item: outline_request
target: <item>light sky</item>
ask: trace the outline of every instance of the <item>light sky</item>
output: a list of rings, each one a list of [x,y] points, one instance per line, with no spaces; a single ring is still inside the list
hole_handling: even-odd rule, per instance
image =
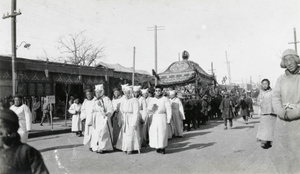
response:
[[[24,41],[31,44],[31,49],[19,48],[17,52],[18,56],[33,59],[49,57],[54,58],[63,56],[57,48],[59,38],[84,31],[86,36],[95,42],[105,46],[103,61],[109,63],[118,63],[127,67],[132,67],[133,47],[136,47],[136,68],[145,70],[150,73],[154,66],[154,31],[148,31],[147,27],[164,26],[165,30],[158,31],[158,72],[166,70],[171,63],[178,60],[178,54],[186,50],[190,53],[190,60],[196,62],[209,74],[212,61],[219,84],[223,76],[227,75],[227,69],[225,51],[227,51],[228,59],[230,61],[232,82],[238,83],[250,81],[250,75],[255,83],[264,78],[269,78],[273,87],[277,78],[284,70],[279,67],[281,54],[285,49],[294,48],[294,44],[287,44],[294,40],[293,28],[296,27],[300,39],[300,0],[295,0],[18,0],[17,7],[23,14],[17,17],[17,45]],[[0,19],[0,55],[11,55],[11,19]],[[11,11],[11,0],[0,0],[0,15]]]

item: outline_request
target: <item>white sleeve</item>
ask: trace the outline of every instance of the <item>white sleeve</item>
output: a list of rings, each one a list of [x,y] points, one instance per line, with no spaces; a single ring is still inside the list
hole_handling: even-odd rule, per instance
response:
[[[27,131],[31,130],[32,122],[32,115],[28,106],[27,105],[23,105],[24,107],[25,117],[26,125],[26,129]]]
[[[69,109],[68,112],[71,114],[75,114],[76,113],[75,106],[76,105],[72,104]]]

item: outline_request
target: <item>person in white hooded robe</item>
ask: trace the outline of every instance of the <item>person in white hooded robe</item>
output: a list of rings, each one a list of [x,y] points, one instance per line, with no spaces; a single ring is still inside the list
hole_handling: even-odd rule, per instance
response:
[[[138,99],[133,97],[132,92],[132,87],[127,86],[124,91],[124,98],[121,103],[120,107],[120,111],[122,115],[122,125],[118,140],[116,147],[116,148],[121,150],[127,154],[132,154],[133,151],[140,151],[141,147],[140,142],[140,135],[138,123],[140,121],[138,120],[139,114],[139,104]]]
[[[95,86],[95,92],[96,98],[94,99],[93,112],[92,135],[91,142],[92,150],[98,153],[102,154],[108,151],[112,151],[113,149],[112,128],[111,121],[111,117],[113,113],[113,108],[111,100],[106,96],[105,97],[104,92],[103,85],[101,84]]]
[[[133,96],[138,99],[139,103],[139,114],[138,121],[139,127],[141,138],[141,142],[140,142],[142,146],[146,146],[146,129],[147,113],[147,106],[145,98],[142,95],[141,90],[141,86],[134,86],[133,89]]]

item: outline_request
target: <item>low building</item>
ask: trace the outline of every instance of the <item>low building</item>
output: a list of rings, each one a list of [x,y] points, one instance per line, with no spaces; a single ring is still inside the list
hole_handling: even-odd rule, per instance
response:
[[[84,100],[84,90],[88,88],[94,88],[95,85],[100,84],[104,84],[105,88],[105,95],[111,97],[113,88],[125,83],[131,83],[132,73],[126,68],[120,70],[113,66],[109,66],[102,63],[96,67],[74,65],[72,64],[61,63],[21,58],[15,59],[16,83],[16,93],[25,96],[25,101],[30,107],[33,98],[39,98],[41,102],[47,96],[55,96],[55,100],[56,104],[61,103],[65,103],[67,96],[77,95],[80,99]],[[12,59],[8,56],[0,56],[0,98],[6,98],[12,95]],[[151,77],[149,74],[138,73],[135,75],[136,83],[142,83],[138,80],[142,80]]]

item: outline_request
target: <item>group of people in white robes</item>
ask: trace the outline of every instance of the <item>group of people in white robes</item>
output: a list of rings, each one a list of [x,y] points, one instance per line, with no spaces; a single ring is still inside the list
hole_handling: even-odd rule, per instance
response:
[[[78,112],[72,112],[71,108],[70,106],[69,112],[73,114],[74,124],[72,120],[72,131],[76,131],[81,130],[80,125],[78,120],[85,120],[84,143],[85,145],[89,145],[90,150],[95,152],[102,153],[116,149],[123,151],[127,154],[131,154],[135,152],[140,152],[141,146],[145,147],[149,144],[150,148],[155,148],[158,153],[165,154],[165,149],[168,144],[169,135],[178,137],[182,137],[183,133],[183,121],[185,118],[182,104],[176,96],[175,90],[170,92],[170,99],[164,96],[163,97],[162,86],[155,86],[155,96],[152,96],[150,92],[146,89],[143,89],[139,86],[122,85],[122,89],[123,97],[120,90],[115,89],[112,101],[107,97],[103,95],[104,93],[103,85],[96,85],[95,96],[93,99],[93,91],[90,90],[86,91],[86,97]],[[79,117],[75,114],[79,113]]]

